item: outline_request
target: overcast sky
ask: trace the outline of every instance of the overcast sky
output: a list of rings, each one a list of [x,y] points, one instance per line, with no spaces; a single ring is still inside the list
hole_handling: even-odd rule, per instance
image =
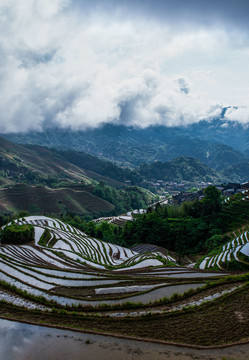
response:
[[[232,105],[239,108],[232,108],[227,115],[228,120],[237,120],[243,123],[249,123],[249,0],[243,0],[83,0],[0,0],[0,132],[13,132],[39,130],[49,126],[77,129],[95,127],[107,122],[145,127],[154,124],[162,124],[170,126],[193,123],[203,119],[210,119],[221,112],[222,107]]]

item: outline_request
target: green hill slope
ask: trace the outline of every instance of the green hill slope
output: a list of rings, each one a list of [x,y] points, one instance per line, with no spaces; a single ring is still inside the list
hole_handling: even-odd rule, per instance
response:
[[[15,144],[0,138],[0,166],[1,170],[0,177],[3,179],[8,179],[7,183],[10,182],[23,182],[24,180],[30,183],[36,183],[44,181],[49,185],[54,181],[62,180],[78,182],[85,181],[90,179],[103,180],[113,186],[119,186],[123,184],[119,183],[133,176],[130,176],[131,171],[122,169],[109,162],[101,160],[96,157],[84,153],[70,152],[62,152],[39,146],[23,145]],[[3,185],[6,181],[2,180]]]
[[[59,214],[67,212],[80,213],[97,213],[103,211],[107,212],[114,209],[114,205],[84,189],[74,188],[65,188],[53,189],[43,186],[32,186],[24,184],[20,184],[13,187],[0,190],[0,212],[16,212],[24,210],[32,214]]]
[[[141,175],[150,180],[154,180],[161,179],[167,181],[174,181],[179,182],[183,180],[186,181],[191,181],[193,182],[203,180],[201,181],[216,182],[221,182],[225,179],[219,173],[212,169],[208,166],[197,159],[189,158],[181,156],[169,162],[157,162],[150,164],[144,164],[139,167],[139,171]]]

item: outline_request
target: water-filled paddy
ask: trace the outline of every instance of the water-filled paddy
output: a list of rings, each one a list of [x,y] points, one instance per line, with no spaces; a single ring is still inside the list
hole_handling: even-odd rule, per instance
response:
[[[160,344],[141,341],[130,340],[108,336],[95,335],[32,325],[9,321],[0,319],[0,359],[7,360],[80,360],[84,359],[91,360],[163,360],[167,359],[176,360],[189,360],[193,359],[200,360],[220,360],[223,358],[241,360],[247,360],[249,352],[249,344],[230,347],[223,349],[197,349]]]

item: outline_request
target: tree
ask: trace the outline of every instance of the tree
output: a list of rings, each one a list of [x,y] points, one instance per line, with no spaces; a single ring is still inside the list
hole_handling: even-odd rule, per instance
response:
[[[213,218],[217,215],[216,214],[220,212],[222,208],[221,193],[215,186],[210,185],[204,190],[203,209],[204,215],[211,216],[209,217]]]

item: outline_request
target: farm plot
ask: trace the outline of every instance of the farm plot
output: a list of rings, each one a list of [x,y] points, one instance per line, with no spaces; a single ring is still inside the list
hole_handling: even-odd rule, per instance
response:
[[[235,261],[239,263],[249,264],[249,236],[248,231],[244,231],[244,232],[235,237],[222,247],[215,255],[204,258],[199,265],[199,269],[218,269],[222,270],[226,268],[231,262]]]
[[[127,301],[144,304],[152,302],[171,295],[175,292],[181,294],[190,289],[197,289],[204,284],[203,279],[196,283],[195,278],[204,278],[211,275],[204,271],[200,273],[189,269],[177,267],[167,267],[167,263],[171,264],[173,259],[157,251],[150,251],[139,253],[127,248],[101,241],[90,237],[79,230],[56,219],[40,216],[33,216],[15,220],[12,224],[5,225],[11,227],[15,226],[30,225],[34,226],[34,239],[33,244],[25,245],[6,245],[0,246],[0,277],[2,292],[0,290],[0,298],[16,304],[15,296],[8,296],[3,291],[6,287],[19,296],[18,302],[22,304],[26,302],[21,299],[26,297],[39,302],[39,298],[45,299],[46,308],[50,306],[48,301],[61,306],[91,306],[114,305],[123,306]],[[183,278],[187,278],[186,283],[177,284],[177,278]],[[163,277],[167,277],[166,283]],[[191,284],[191,278],[195,283]],[[171,284],[173,278],[175,283]]]
[[[134,267],[159,266],[165,264],[168,260],[168,258],[160,253],[155,251],[148,254],[139,254],[127,248],[98,240],[90,237],[79,230],[56,219],[49,218],[44,216],[32,216],[21,219],[14,220],[17,225],[28,224],[33,225],[35,230],[35,245],[41,248],[52,251],[55,254],[59,252],[63,254],[66,262],[70,261],[71,264],[76,262],[100,269],[111,267],[119,269],[123,267]]]

